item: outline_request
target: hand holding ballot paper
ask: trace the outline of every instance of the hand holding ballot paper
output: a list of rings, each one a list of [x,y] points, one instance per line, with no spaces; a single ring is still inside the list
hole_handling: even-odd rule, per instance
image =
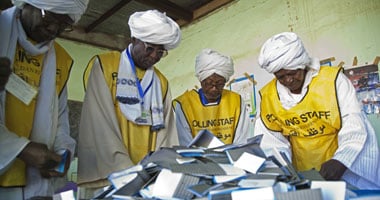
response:
[[[44,176],[51,177],[61,177],[65,176],[70,166],[70,160],[71,152],[66,149],[64,149],[57,152],[56,152],[59,156],[60,154],[60,162],[58,162],[56,166],[53,169],[41,170],[41,174]]]
[[[54,152],[48,149],[46,145],[44,144],[33,142],[29,142],[27,145],[19,155],[18,157],[22,160],[29,165],[36,167],[44,178],[57,177],[63,177],[66,173],[69,167],[71,154],[69,150],[63,149],[57,152]]]

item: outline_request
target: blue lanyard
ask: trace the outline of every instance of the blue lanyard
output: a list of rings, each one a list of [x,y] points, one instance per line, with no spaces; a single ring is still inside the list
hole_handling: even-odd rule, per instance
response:
[[[139,96],[140,96],[142,100],[141,104],[143,105],[144,103],[144,97],[147,92],[151,87],[153,83],[153,77],[151,81],[145,90],[145,92],[143,89],[141,85],[140,81],[137,76],[136,72],[136,68],[133,60],[129,52],[129,50],[128,48],[126,52],[130,63],[133,71],[136,78],[136,84],[139,92]]]

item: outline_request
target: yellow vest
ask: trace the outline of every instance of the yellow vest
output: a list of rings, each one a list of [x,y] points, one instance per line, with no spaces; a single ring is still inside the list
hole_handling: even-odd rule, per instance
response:
[[[31,133],[35,111],[36,97],[35,97],[28,106],[7,91],[5,107],[6,107],[5,116],[6,126],[10,131],[15,133],[19,136],[29,138]],[[19,44],[17,47],[14,62],[13,72],[23,79],[29,84],[38,88],[42,70],[42,63],[45,55],[31,56],[26,54],[24,49]],[[57,96],[61,93],[68,80],[73,61],[69,54],[57,43],[55,43],[54,48],[55,48],[57,65],[56,74],[56,86]],[[23,186],[26,182],[26,167],[24,162],[20,159],[16,158],[15,162],[11,166],[8,171],[0,176],[0,186],[6,187],[13,186]]]
[[[222,94],[221,99],[218,105],[203,105],[200,99],[199,93],[196,90],[187,91],[172,102],[174,107],[176,103],[180,104],[185,116],[191,131],[192,136],[195,137],[199,131],[206,129],[212,132],[219,139],[226,144],[232,144],[234,139],[235,133],[236,128],[238,124],[241,112],[241,105],[242,101],[239,95],[233,92],[227,90],[223,90]]]
[[[313,78],[308,88],[308,91],[304,98],[295,106],[288,110],[283,108],[279,99],[276,87],[277,80],[274,79],[261,89],[260,93],[261,97],[261,112],[260,116],[265,126],[271,131],[282,132],[283,135],[288,138],[291,144],[293,157],[292,161],[297,170],[301,171],[305,170],[309,170],[313,168],[319,170],[322,163],[332,158],[338,146],[338,140],[337,142],[338,133],[341,128],[341,117],[337,97],[335,83],[338,74],[341,68],[335,67],[321,67],[319,75]]]
[[[101,68],[103,72],[105,80],[110,90],[115,108],[115,110],[122,136],[123,142],[129,154],[131,160],[136,164],[148,153],[150,152],[150,150],[155,148],[155,139],[151,131],[151,126],[138,125],[128,120],[122,113],[119,107],[119,103],[116,98],[116,83],[118,75],[119,64],[120,60],[120,52],[112,51],[97,56],[95,57],[99,59]],[[161,83],[161,87],[163,102],[165,98],[168,90],[168,81],[161,73],[158,69],[154,68],[156,74],[159,78]],[[94,57],[89,63],[84,73],[83,80],[85,88],[87,88],[87,80],[90,75],[91,69],[96,58]],[[136,73],[139,79],[141,80],[145,73],[145,70],[141,70],[140,68],[136,67]]]

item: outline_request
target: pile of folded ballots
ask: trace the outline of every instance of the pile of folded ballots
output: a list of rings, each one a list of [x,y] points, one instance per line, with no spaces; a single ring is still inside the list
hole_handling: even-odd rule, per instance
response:
[[[146,156],[138,165],[110,174],[108,178],[111,184],[98,192],[94,199],[223,199],[234,199],[238,200],[251,199],[274,199],[278,200],[285,199],[319,200],[326,199],[345,199],[347,192],[345,181],[325,181],[316,170],[301,172],[295,170],[286,154],[275,149],[272,151],[274,155],[266,156],[260,147],[261,136],[255,136],[243,144],[237,144],[225,145],[208,131],[201,131],[188,146],[176,146],[169,148],[162,148]]]

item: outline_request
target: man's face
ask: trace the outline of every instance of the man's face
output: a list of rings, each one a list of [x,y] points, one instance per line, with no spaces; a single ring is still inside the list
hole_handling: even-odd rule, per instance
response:
[[[296,94],[300,94],[302,90],[302,88],[305,78],[306,73],[306,69],[303,69],[291,70],[282,69],[274,73],[275,76],[280,83],[289,89],[292,93]]]
[[[213,74],[202,81],[201,82],[202,89],[209,103],[212,103],[217,101],[217,100],[221,95],[224,87],[226,83],[226,81],[224,77],[214,73],[215,74]]]
[[[68,15],[62,14],[58,14],[37,8],[26,3],[21,11],[21,15],[20,19],[23,27],[28,37],[37,42],[38,43],[53,40],[61,33],[71,26],[74,22]]]
[[[155,64],[160,61],[161,58],[167,55],[167,50],[164,49],[163,45],[158,45],[146,43],[136,38],[132,38],[132,56],[135,63],[137,67],[138,67],[145,70],[151,67]]]

